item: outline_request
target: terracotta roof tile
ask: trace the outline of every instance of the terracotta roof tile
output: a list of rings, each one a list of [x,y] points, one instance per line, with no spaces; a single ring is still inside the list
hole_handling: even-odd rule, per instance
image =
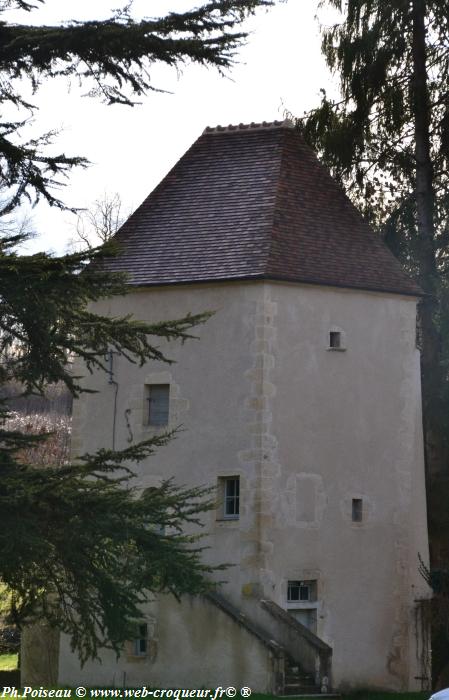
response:
[[[108,269],[128,272],[131,285],[151,285],[258,278],[286,280],[416,295],[421,293],[419,288],[402,270],[398,262],[383,243],[370,229],[346,196],[292,126],[285,122],[208,128],[179,161],[118,232],[116,239],[120,246],[120,254],[106,263]]]

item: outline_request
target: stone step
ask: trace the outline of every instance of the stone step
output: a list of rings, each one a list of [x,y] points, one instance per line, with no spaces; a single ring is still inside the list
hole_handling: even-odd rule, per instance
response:
[[[321,695],[320,688],[316,686],[296,684],[284,684],[284,696],[297,696],[301,695],[308,696],[317,695]]]

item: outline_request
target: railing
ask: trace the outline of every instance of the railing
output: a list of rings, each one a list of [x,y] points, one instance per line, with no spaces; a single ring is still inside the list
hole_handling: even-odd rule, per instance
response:
[[[273,667],[274,675],[274,694],[283,694],[285,689],[285,674],[287,665],[293,666],[297,665],[302,673],[314,679],[316,688],[315,692],[327,693],[331,687],[331,670],[332,648],[274,602],[270,600],[254,601],[255,606],[248,606],[248,610],[242,611],[232,605],[226,598],[216,593],[209,593],[204,596],[209,602],[218,607],[270,649],[274,663]]]
[[[314,675],[316,685],[320,688],[322,693],[328,692],[331,687],[332,648],[287,612],[271,600],[261,600],[260,605],[271,617],[273,622],[270,626],[270,630],[278,641],[286,650],[293,660],[299,664],[304,671]]]
[[[253,621],[251,617],[232,605],[226,598],[216,593],[211,592],[204,595],[205,599],[219,608],[247,631],[255,637],[271,651],[273,662],[272,670],[273,674],[273,688],[272,692],[276,695],[280,695],[284,693],[285,673],[285,648],[274,639],[259,625]]]

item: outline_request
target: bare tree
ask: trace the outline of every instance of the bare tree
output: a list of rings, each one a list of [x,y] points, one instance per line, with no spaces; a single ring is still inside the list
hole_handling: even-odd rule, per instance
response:
[[[131,211],[125,209],[119,192],[111,193],[104,192],[101,196],[94,201],[90,207],[78,213],[75,226],[76,234],[70,241],[69,248],[74,251],[83,248],[91,249],[105,243],[110,240],[128,217]]]
[[[62,466],[68,463],[69,457],[71,426],[71,416],[54,413],[36,413],[27,415],[16,411],[11,411],[4,424],[6,430],[22,432],[22,434],[39,436],[42,438],[33,443],[26,444],[18,453],[18,461],[24,463],[41,467]]]

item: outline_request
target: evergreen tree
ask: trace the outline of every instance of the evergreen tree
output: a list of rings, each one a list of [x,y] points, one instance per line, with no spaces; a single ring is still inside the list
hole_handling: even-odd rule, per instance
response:
[[[8,422],[10,402],[0,401],[0,510],[3,516],[0,531],[0,606],[9,623],[20,626],[39,620],[68,633],[82,661],[97,654],[98,647],[106,644],[117,650],[129,634],[130,621],[140,616],[139,607],[150,591],[170,591],[178,595],[206,590],[208,567],[203,565],[197,536],[185,533],[211,505],[211,495],[203,488],[182,489],[167,481],[158,489],[138,490],[133,484],[132,465],[148,457],[171,438],[169,433],[119,451],[101,449],[95,454],[83,455],[73,464],[56,465],[35,460],[31,448],[47,438],[45,434],[31,435]],[[107,369],[105,358],[110,350],[141,364],[148,360],[169,361],[151,339],[184,340],[192,338],[192,328],[207,319],[207,314],[154,324],[140,322],[127,317],[111,318],[94,313],[89,305],[101,298],[126,293],[126,279],[101,272],[101,261],[107,252],[100,248],[56,258],[44,253],[21,257],[12,250],[20,237],[3,238],[0,245],[0,383],[20,385],[25,393],[43,393],[49,384],[64,383],[76,397],[82,390],[80,378],[74,375],[72,357],[81,357],[87,370]]]
[[[429,483],[434,475],[448,474],[449,404],[448,374],[449,360],[448,258],[449,228],[448,210],[449,196],[448,162],[449,154],[449,51],[448,36],[449,2],[441,0],[322,0],[342,11],[342,22],[324,30],[322,47],[328,65],[340,78],[341,100],[330,100],[323,91],[321,105],[299,121],[305,137],[314,145],[364,213],[379,230],[410,272],[416,275],[425,295],[420,304],[420,333],[427,474]]]
[[[211,504],[209,492],[201,488],[183,489],[170,482],[139,492],[134,486],[131,466],[165,444],[171,435],[159,436],[121,451],[103,449],[62,466],[30,464],[30,447],[46,436],[24,434],[7,423],[8,409],[3,401],[0,405],[0,599],[12,622],[19,625],[39,620],[66,632],[82,661],[97,656],[99,647],[106,645],[118,651],[149,592],[196,593],[207,588],[208,567],[201,563],[201,548],[196,536],[188,533]],[[100,260],[113,251],[105,247],[55,258],[45,253],[22,257],[16,250],[27,234],[2,225],[0,241],[0,386],[12,380],[21,384],[25,393],[44,392],[47,385],[62,381],[76,397],[82,390],[80,379],[72,373],[72,357],[81,357],[88,372],[105,368],[105,355],[112,350],[141,365],[148,360],[169,361],[151,339],[182,341],[192,338],[192,328],[207,319],[207,314],[154,324],[143,323],[129,318],[110,318],[96,314],[89,305],[102,298],[126,293],[126,278],[103,273]],[[246,34],[238,28],[242,19],[257,8],[271,4],[270,0],[211,0],[193,11],[150,20],[135,21],[127,8],[106,21],[69,23],[52,27],[8,24],[6,14],[0,24],[0,102],[5,113],[37,110],[21,96],[22,81],[28,79],[36,91],[41,80],[73,75],[108,103],[129,103],[153,88],[148,70],[155,61],[175,66],[189,61],[227,69]],[[0,212],[4,220],[26,198],[33,201],[43,198],[56,207],[65,206],[54,193],[54,186],[73,166],[87,164],[82,157],[49,154],[52,133],[25,144],[19,139],[23,116],[15,120],[4,118],[0,125],[0,186],[3,194]],[[46,0],[0,0],[0,13],[16,7],[30,12]]]
[[[134,20],[128,6],[107,20],[69,23],[52,26],[21,25],[0,21],[0,105],[24,109],[32,111],[37,108],[21,96],[24,79],[30,81],[35,91],[42,81],[61,76],[78,79],[92,96],[98,97],[108,104],[133,105],[138,98],[149,91],[159,90],[151,82],[150,68],[155,63],[164,63],[175,68],[190,62],[215,67],[221,72],[232,66],[237,49],[245,41],[247,34],[239,30],[240,21],[258,8],[271,5],[274,0],[210,0],[198,8],[185,13],[173,13],[158,19]],[[14,210],[24,197],[37,199],[44,198],[52,205],[64,207],[52,188],[57,180],[61,181],[73,165],[87,165],[84,157],[47,154],[46,148],[54,134],[50,133],[26,143],[21,142],[19,131],[26,120],[24,116],[16,121],[10,119],[0,122],[0,182],[10,190],[10,195],[0,207],[0,215]],[[0,13],[13,8],[31,11],[46,0],[0,0]]]

